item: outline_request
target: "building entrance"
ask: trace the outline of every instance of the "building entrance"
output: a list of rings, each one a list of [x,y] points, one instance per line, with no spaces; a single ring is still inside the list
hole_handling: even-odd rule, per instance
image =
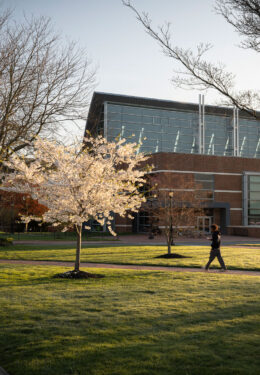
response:
[[[212,221],[213,217],[211,216],[201,216],[197,218],[197,226],[199,231],[205,233],[210,233],[210,228],[212,224]]]

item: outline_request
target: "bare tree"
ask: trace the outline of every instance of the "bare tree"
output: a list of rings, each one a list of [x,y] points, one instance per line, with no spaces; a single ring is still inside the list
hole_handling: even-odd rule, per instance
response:
[[[229,24],[231,24],[242,37],[245,37],[245,40],[241,42],[241,47],[251,49],[259,53],[260,51],[260,4],[259,0],[216,0],[216,11],[224,17]]]
[[[259,119],[259,115],[255,111],[260,108],[260,95],[259,91],[249,90],[240,91],[235,88],[235,75],[227,70],[224,64],[209,62],[204,56],[212,46],[210,43],[200,43],[195,52],[190,49],[184,49],[173,43],[171,37],[170,22],[158,27],[158,29],[153,28],[152,21],[147,13],[138,11],[132,4],[131,0],[122,0],[123,4],[134,12],[138,21],[144,26],[145,30],[161,47],[164,54],[179,63],[182,69],[174,72],[177,74],[172,78],[172,82],[178,87],[188,89],[198,89],[200,90],[213,89],[220,93],[223,99],[223,104],[228,105],[233,105],[242,110]],[[243,44],[244,47],[251,48],[259,52],[260,3],[259,0],[217,0],[217,11],[225,17],[227,21],[233,25],[240,34],[247,37]]]
[[[12,154],[29,147],[37,135],[53,138],[56,130],[67,120],[73,121],[86,118],[89,101],[89,95],[92,91],[95,80],[95,73],[85,51],[80,49],[75,42],[63,43],[60,35],[56,34],[52,27],[50,19],[44,17],[27,19],[25,16],[23,22],[19,23],[13,21],[11,13],[7,11],[0,17],[0,160],[6,160]]]
[[[175,234],[182,229],[185,229],[193,233],[196,226],[198,216],[202,216],[203,210],[204,199],[200,199],[198,192],[200,186],[196,184],[192,176],[185,176],[179,175],[172,178],[172,176],[165,174],[161,180],[158,186],[156,182],[156,175],[152,174],[148,182],[148,186],[150,186],[147,202],[143,206],[143,210],[149,213],[151,226],[151,233],[158,228],[155,227],[157,226],[161,227],[166,239],[168,251],[168,254],[164,255],[166,257],[176,257],[180,255],[172,254],[172,247]]]
[[[9,9],[5,9],[5,10],[1,12],[0,17],[0,32],[4,26],[7,22],[11,15],[11,10]],[[1,2],[0,5],[1,7]]]

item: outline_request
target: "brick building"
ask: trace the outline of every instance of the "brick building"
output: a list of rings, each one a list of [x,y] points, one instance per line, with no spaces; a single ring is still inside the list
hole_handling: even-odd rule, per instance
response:
[[[154,166],[153,174],[157,174],[159,185],[161,180],[162,189],[174,190],[173,180],[180,176],[190,175],[199,184],[201,196],[205,198],[204,207],[204,214],[198,218],[197,226],[202,230],[208,231],[211,223],[215,222],[221,225],[222,231],[231,234],[260,236],[260,113],[256,114],[257,119],[248,113],[229,108],[204,105],[204,98],[200,95],[200,104],[192,104],[95,92],[93,96],[86,127],[92,134],[101,134],[109,140],[113,140],[117,137],[123,137],[132,142],[142,142],[140,150],[145,153],[151,155],[151,162]],[[141,232],[149,229],[149,218],[141,211],[133,221],[115,218],[115,231]],[[167,175],[168,187],[163,185]]]

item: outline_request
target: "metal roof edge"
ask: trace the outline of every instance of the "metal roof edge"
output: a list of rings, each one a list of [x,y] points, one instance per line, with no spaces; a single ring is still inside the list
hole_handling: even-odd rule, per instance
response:
[[[145,101],[146,103],[151,102],[155,102],[163,104],[172,104],[174,110],[174,105],[179,105],[184,106],[188,109],[192,109],[194,107],[198,107],[200,103],[189,102],[177,101],[166,99],[161,99],[148,97],[144,97],[131,95],[111,93],[110,92],[94,91],[91,103],[96,98],[104,99],[104,101],[111,101],[110,98],[114,98],[117,99],[121,98],[124,99],[135,100],[140,103],[143,102],[144,107],[145,105]],[[214,109],[220,112],[222,110],[223,112],[227,111],[228,112],[232,112],[233,114],[233,107],[213,105],[211,104],[205,104],[205,107],[214,110]],[[250,115],[240,110],[240,114],[241,112],[246,115],[244,116],[250,118]],[[256,113],[260,115],[260,111],[256,111]],[[125,104],[132,104],[131,102],[129,103],[126,102]]]

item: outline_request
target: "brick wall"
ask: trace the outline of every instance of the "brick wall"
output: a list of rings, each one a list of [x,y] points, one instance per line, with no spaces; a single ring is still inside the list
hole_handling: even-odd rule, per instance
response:
[[[155,181],[160,188],[180,188],[177,181],[181,181],[185,178],[193,177],[194,172],[209,172],[214,174],[214,202],[230,203],[230,226],[228,229],[229,234],[238,234],[243,232],[243,235],[260,236],[260,228],[242,227],[242,194],[243,172],[249,171],[252,172],[260,172],[260,159],[256,159],[233,157],[224,157],[208,155],[180,154],[176,153],[157,153],[150,156],[149,164],[154,164],[154,171],[158,170],[163,172],[155,174]],[[124,219],[116,217],[116,232],[132,232],[132,221],[129,219]],[[214,221],[220,223],[221,217],[221,210],[215,207],[214,212]],[[190,173],[180,173],[185,171]],[[166,172],[167,170],[172,172]]]
[[[151,163],[156,167],[153,169],[161,172],[157,174],[157,182],[160,187],[176,188],[176,175],[191,176],[196,172],[208,172],[214,174],[214,202],[230,203],[230,226],[242,226],[243,222],[242,213],[243,201],[242,203],[243,196],[242,192],[243,186],[243,173],[247,171],[256,172],[260,172],[260,159],[256,159],[233,157],[224,157],[208,155],[180,154],[176,153],[158,153],[151,156]],[[214,208],[214,220],[219,222],[220,218],[220,212]],[[250,232],[254,233],[258,231],[253,229]],[[190,173],[180,173],[185,171]],[[166,172],[167,169],[172,172]]]
[[[151,155],[151,162],[155,167],[157,169],[168,169],[175,170],[192,171],[230,173],[242,173],[245,171],[253,171],[260,172],[260,159],[257,159],[234,157],[214,156],[210,155],[183,154],[173,153],[157,153]]]
[[[251,237],[260,238],[260,228],[258,227],[249,227],[235,226],[231,226],[227,228],[227,233],[230,235],[247,236]]]

